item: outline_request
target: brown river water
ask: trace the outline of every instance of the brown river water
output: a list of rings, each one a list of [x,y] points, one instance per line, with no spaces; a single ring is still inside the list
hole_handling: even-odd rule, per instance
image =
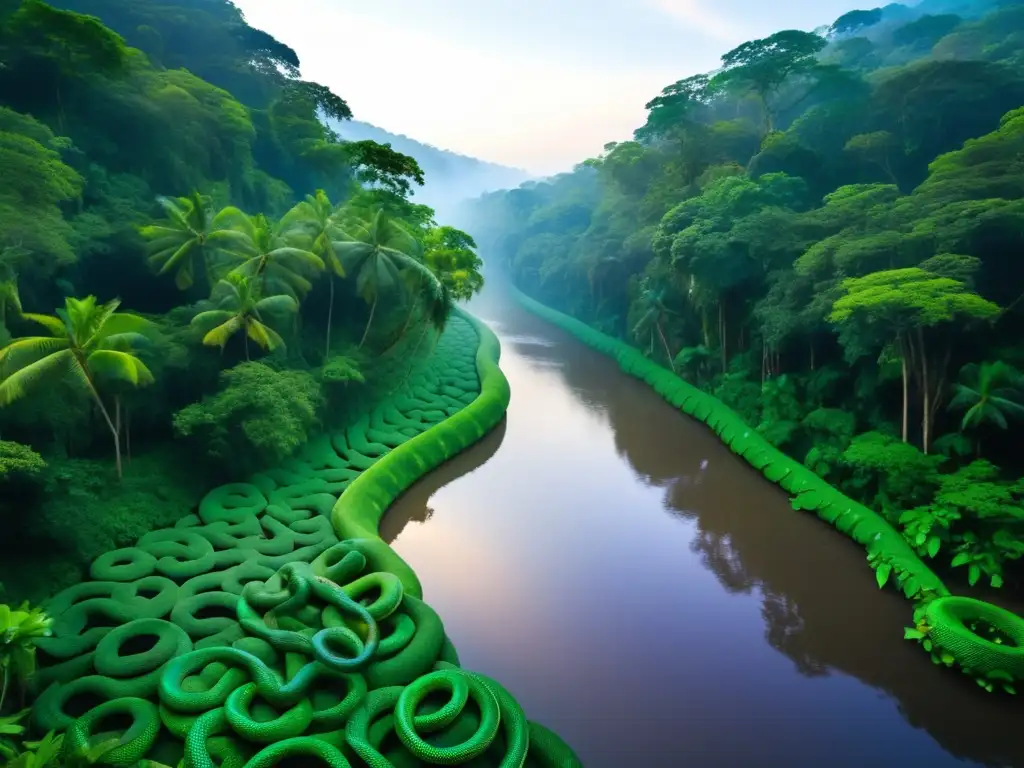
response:
[[[879,591],[860,547],[811,515],[791,510],[786,495],[730,453],[707,428],[673,409],[642,383],[622,373],[615,363],[520,308],[495,286],[470,306],[502,339],[501,365],[514,392],[506,421],[487,438],[410,489],[384,519],[383,534],[420,575],[427,599],[444,619],[464,666],[500,679],[533,718],[554,729],[574,747],[587,768],[667,766],[904,766],[989,765],[1024,766],[1024,708],[1016,698],[986,694],[964,676],[935,667],[916,645],[902,640],[903,626],[911,622],[910,604],[891,591]]]

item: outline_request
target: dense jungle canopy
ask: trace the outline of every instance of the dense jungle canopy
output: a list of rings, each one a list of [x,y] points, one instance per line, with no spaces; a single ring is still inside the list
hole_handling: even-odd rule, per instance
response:
[[[373,140],[343,141],[326,124],[352,117],[344,98],[301,76],[298,55],[265,32],[252,28],[229,0],[107,0],[0,1],[0,436],[0,578],[13,596],[41,596],[77,579],[92,557],[179,517],[212,485],[286,458],[320,425],[350,409],[382,356],[429,350],[453,303],[482,287],[475,244],[466,233],[436,223],[432,209],[409,200],[425,177],[417,161]]]
[[[857,499],[884,511],[932,566],[974,584],[1019,590],[1024,549],[1024,463],[1016,447],[1024,417],[1024,275],[1019,256],[1024,246],[1024,2],[929,1],[850,12],[815,32],[789,30],[743,44],[722,55],[720,69],[673,82],[647,104],[647,119],[630,141],[615,142],[568,173],[482,197],[463,212],[484,252],[503,263],[524,292],[642,348],[650,357],[722,398],[775,444]]]

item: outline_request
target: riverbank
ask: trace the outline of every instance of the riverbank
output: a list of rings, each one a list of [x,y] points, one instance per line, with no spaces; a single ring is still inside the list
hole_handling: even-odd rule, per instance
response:
[[[711,428],[731,451],[791,495],[793,509],[810,511],[864,547],[880,588],[894,582],[905,596],[914,601],[912,626],[905,628],[905,638],[918,641],[935,663],[958,668],[991,692],[999,688],[1015,694],[1014,682],[1024,680],[1024,618],[982,601],[952,596],[938,577],[926,566],[900,534],[880,515],[843,495],[811,471],[773,446],[723,403],[651,361],[638,350],[571,317],[538,302],[513,288],[512,293],[523,307],[563,329],[590,346],[615,359],[623,371],[644,381],[670,404]]]
[[[282,722],[289,722],[288,738],[311,732],[319,741],[340,747],[368,707],[378,707],[380,697],[355,695],[376,683],[405,686],[431,673],[439,661],[458,662],[438,615],[424,602],[416,574],[378,537],[377,524],[385,508],[412,482],[483,435],[501,420],[509,400],[508,386],[497,365],[499,345],[488,329],[462,313],[453,317],[429,360],[367,413],[344,430],[320,437],[280,467],[210,492],[195,515],[185,516],[172,528],[145,534],[135,546],[102,555],[92,566],[92,580],[66,590],[43,605],[54,619],[53,637],[41,639],[34,722],[40,731],[87,728],[99,705],[129,697],[164,704],[152,745],[135,744],[133,757],[149,756],[172,766],[182,755],[183,722],[233,706],[227,696],[252,675]],[[326,640],[309,648],[315,659],[344,673],[349,693],[342,704],[322,702],[332,686],[304,688],[288,697],[259,681],[270,678],[249,655],[276,673],[277,685],[285,678],[284,653],[309,628]],[[510,697],[499,696],[505,736],[484,750],[517,749],[529,742],[533,762],[576,759],[559,739],[535,724],[525,725]],[[231,685],[218,684],[219,695],[196,704],[168,675],[166,661],[188,656],[189,674],[200,673],[213,658],[250,669]],[[309,593],[326,576],[363,607],[333,592],[316,595],[329,606],[322,617]],[[229,740],[239,754],[250,755],[258,748],[252,730],[232,726]],[[314,709],[313,719],[300,729],[287,715],[304,700]],[[404,742],[383,744],[379,728],[367,744],[401,754]],[[466,675],[476,699],[481,684],[495,691],[493,681]],[[367,668],[344,661],[362,654],[374,659]],[[138,725],[157,710],[145,707],[133,716]],[[463,717],[452,728],[466,730],[473,720]],[[236,651],[245,651],[247,662],[231,661]],[[292,610],[281,608],[290,593]],[[224,659],[215,654],[231,646]]]

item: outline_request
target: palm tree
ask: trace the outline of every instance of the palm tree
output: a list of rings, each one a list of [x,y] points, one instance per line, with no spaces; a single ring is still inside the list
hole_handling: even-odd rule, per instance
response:
[[[310,195],[286,214],[281,223],[284,230],[304,233],[308,249],[323,261],[328,281],[330,293],[326,326],[326,339],[324,361],[330,357],[332,323],[335,292],[335,277],[345,278],[346,274],[334,244],[343,236],[339,221],[339,214],[324,191],[318,189],[315,195]]]
[[[325,267],[324,261],[309,249],[296,247],[299,235],[293,227],[273,224],[262,214],[247,216],[240,213],[231,218],[232,225],[241,236],[240,246],[230,254],[238,264],[230,271],[234,274],[256,279],[262,292],[267,294],[283,293],[297,299],[309,291],[313,285],[307,277],[322,271]]]
[[[227,207],[214,215],[210,207],[209,199],[194,191],[188,197],[176,198],[158,197],[157,201],[167,215],[164,220],[138,228],[139,232],[149,243],[151,253],[148,261],[163,275],[174,271],[177,288],[184,290],[193,284],[196,271],[200,270],[210,286],[215,282],[220,266],[216,258],[225,252],[243,245],[241,234],[231,227],[231,223],[244,215],[237,208]]]
[[[977,428],[986,423],[991,423],[1004,430],[1008,428],[1008,417],[1024,418],[1024,393],[1021,389],[1024,379],[1019,371],[1001,361],[964,365],[959,374],[959,382],[954,385],[954,395],[947,407],[951,410],[965,410],[960,429]]]
[[[367,220],[353,220],[344,226],[344,239],[334,245],[348,273],[355,275],[357,292],[372,307],[359,347],[366,343],[380,297],[384,292],[402,289],[401,273],[408,272],[416,275],[436,292],[440,291],[440,282],[431,270],[415,257],[422,250],[416,239],[397,222],[386,217],[379,209]]]
[[[272,351],[285,345],[280,335],[265,323],[263,315],[281,312],[295,313],[298,309],[298,303],[291,295],[278,295],[261,297],[259,286],[252,278],[231,273],[215,287],[214,296],[219,298],[219,308],[199,313],[192,320],[193,325],[206,330],[202,343],[209,346],[218,346],[223,350],[228,340],[238,332],[244,330],[246,360],[250,359],[248,340],[252,338],[262,349]]]
[[[49,332],[48,336],[23,337],[13,340],[0,350],[0,406],[7,406],[24,396],[48,376],[57,375],[84,388],[98,407],[113,437],[118,478],[122,476],[120,445],[120,425],[113,420],[98,391],[98,383],[104,379],[122,381],[137,387],[153,383],[153,376],[149,369],[134,353],[136,345],[146,340],[142,333],[151,327],[150,322],[136,315],[116,312],[121,300],[116,299],[105,304],[98,304],[94,296],[83,299],[65,298],[65,309],[57,309],[57,316],[24,313],[23,317],[41,325]]]
[[[644,313],[634,326],[632,333],[638,339],[649,333],[653,336],[654,331],[656,330],[664,348],[670,367],[674,373],[676,369],[673,355],[669,348],[663,329],[664,321],[669,314],[675,314],[664,305],[664,289],[654,288],[646,278],[641,285],[641,291],[638,301]]]

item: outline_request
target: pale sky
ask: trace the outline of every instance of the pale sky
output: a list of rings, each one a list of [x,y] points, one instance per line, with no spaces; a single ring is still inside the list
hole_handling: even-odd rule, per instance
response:
[[[569,169],[577,162],[599,153],[606,142],[627,139],[645,120],[644,104],[675,80],[717,67],[719,56],[739,43],[788,28],[810,29],[830,22],[857,4],[854,0],[511,0],[234,0],[251,25],[266,31],[298,51],[304,78],[322,83],[347,100],[357,119],[453,151],[545,175]]]

